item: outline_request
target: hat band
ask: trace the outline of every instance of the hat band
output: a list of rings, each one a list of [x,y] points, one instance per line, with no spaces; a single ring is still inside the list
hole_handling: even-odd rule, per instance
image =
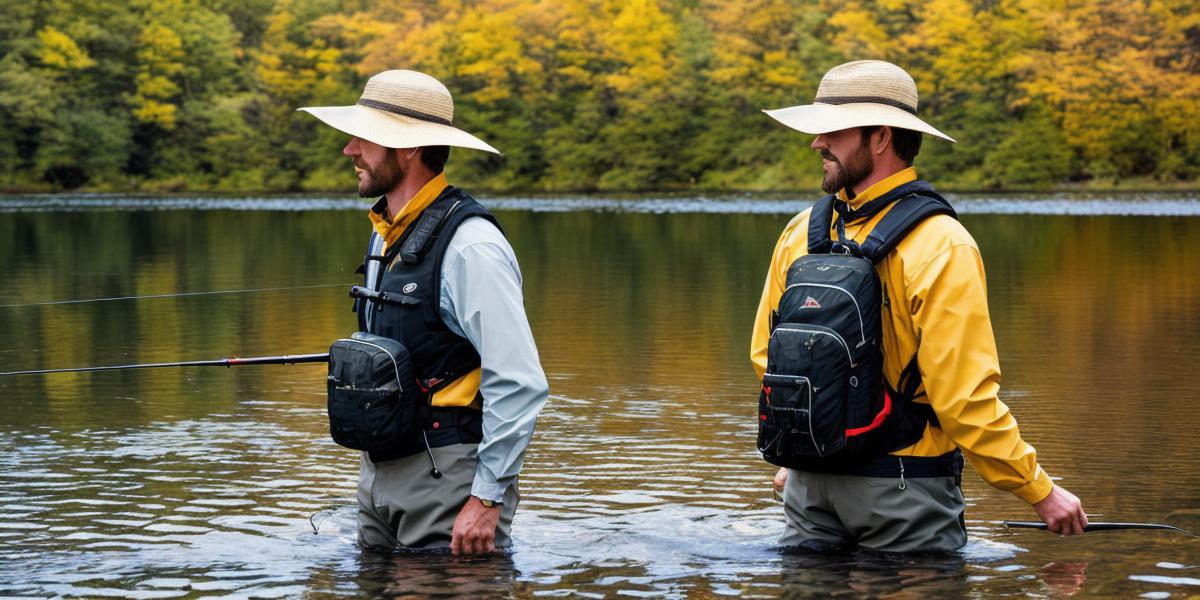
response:
[[[451,120],[439,117],[404,107],[372,99],[360,98],[357,103],[363,106],[380,110],[420,120],[448,126],[452,124]]]
[[[875,96],[831,96],[829,97],[818,97],[814,99],[814,103],[821,103],[834,105],[838,105],[854,103],[873,103],[886,105],[901,109],[914,115],[918,114],[916,108],[905,103],[890,98]]]

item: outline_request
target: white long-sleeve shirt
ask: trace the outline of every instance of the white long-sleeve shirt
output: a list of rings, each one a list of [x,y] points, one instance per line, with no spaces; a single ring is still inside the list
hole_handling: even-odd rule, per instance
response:
[[[476,217],[463,221],[451,240],[442,263],[442,281],[439,306],[443,321],[453,332],[466,338],[480,355],[482,371],[480,391],[483,398],[483,438],[478,449],[478,463],[471,495],[499,502],[522,469],[526,449],[531,439],[537,416],[548,398],[548,387],[524,308],[521,273],[512,247],[498,229],[488,220]]]
[[[478,463],[471,495],[499,502],[522,468],[526,449],[531,439],[537,416],[548,397],[548,386],[524,309],[521,274],[513,249],[501,232],[488,220],[476,217],[465,220],[455,232],[448,246],[442,263],[439,311],[443,321],[451,331],[469,341],[482,358],[480,391],[483,398],[483,438],[477,450]],[[382,237],[375,233],[371,241],[370,254],[382,255],[385,248]],[[378,262],[371,262],[366,279],[369,287],[376,281]]]

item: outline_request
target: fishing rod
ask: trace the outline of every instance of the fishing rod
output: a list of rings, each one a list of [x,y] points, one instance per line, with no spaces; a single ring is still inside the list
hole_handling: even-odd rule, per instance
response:
[[[1200,535],[1184,529],[1170,525],[1150,523],[1108,522],[1089,522],[1084,528],[1085,532],[1121,530],[1169,530],[1184,533],[1188,535],[1200,537]],[[1016,528],[1048,530],[1048,526],[1043,522],[1021,521],[1006,521],[1002,524],[1008,528]]]
[[[18,308],[38,306],[81,304],[133,300],[157,299],[214,295],[256,293],[261,292],[283,291],[340,287],[345,284],[323,284],[283,287],[257,288],[187,292],[127,296],[107,297],[83,299],[59,300],[14,304],[0,304],[0,308]]]
[[[207,360],[99,366],[18,371],[8,372],[0,372],[0,377],[6,376],[80,372],[87,372],[121,370],[173,367],[212,366],[230,367],[254,365],[288,364],[329,362],[329,353],[311,354],[249,357],[243,358],[233,357],[211,360]]]

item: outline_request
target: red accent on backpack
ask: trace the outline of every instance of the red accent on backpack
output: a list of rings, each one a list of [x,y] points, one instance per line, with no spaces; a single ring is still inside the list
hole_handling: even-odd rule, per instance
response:
[[[865,426],[856,428],[848,428],[845,433],[846,437],[853,437],[868,432],[881,426],[892,410],[892,401],[886,389],[884,391],[884,404],[881,410],[875,417],[871,423]]]

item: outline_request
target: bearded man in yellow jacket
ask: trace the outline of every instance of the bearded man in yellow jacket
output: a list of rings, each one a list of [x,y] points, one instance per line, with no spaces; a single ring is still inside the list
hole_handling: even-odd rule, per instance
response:
[[[916,384],[907,405],[933,413],[901,447],[883,451],[852,469],[780,469],[775,478],[776,489],[783,492],[786,522],[784,545],[856,545],[886,551],[954,550],[966,544],[961,476],[963,455],[987,482],[1029,503],[1052,532],[1068,535],[1082,533],[1088,519],[1077,497],[1054,483],[1038,463],[1034,448],[1024,441],[1007,406],[998,399],[1000,369],[987,305],[984,269],[976,242],[952,215],[940,214],[921,220],[874,266],[882,288],[882,331],[883,377],[889,390],[900,390],[906,365],[915,364]],[[902,68],[880,61],[855,61],[831,69],[822,80],[813,104],[765,112],[786,126],[817,137],[810,145],[823,156],[823,191],[835,195],[832,204],[841,217],[823,225],[828,232],[863,243],[896,201],[888,196],[902,186],[933,190],[919,180],[912,164],[924,134],[955,141],[917,117],[917,87]],[[750,357],[761,382],[768,366],[768,348],[792,264],[808,253],[811,209],[798,214],[785,228],[775,248],[754,325]]]

